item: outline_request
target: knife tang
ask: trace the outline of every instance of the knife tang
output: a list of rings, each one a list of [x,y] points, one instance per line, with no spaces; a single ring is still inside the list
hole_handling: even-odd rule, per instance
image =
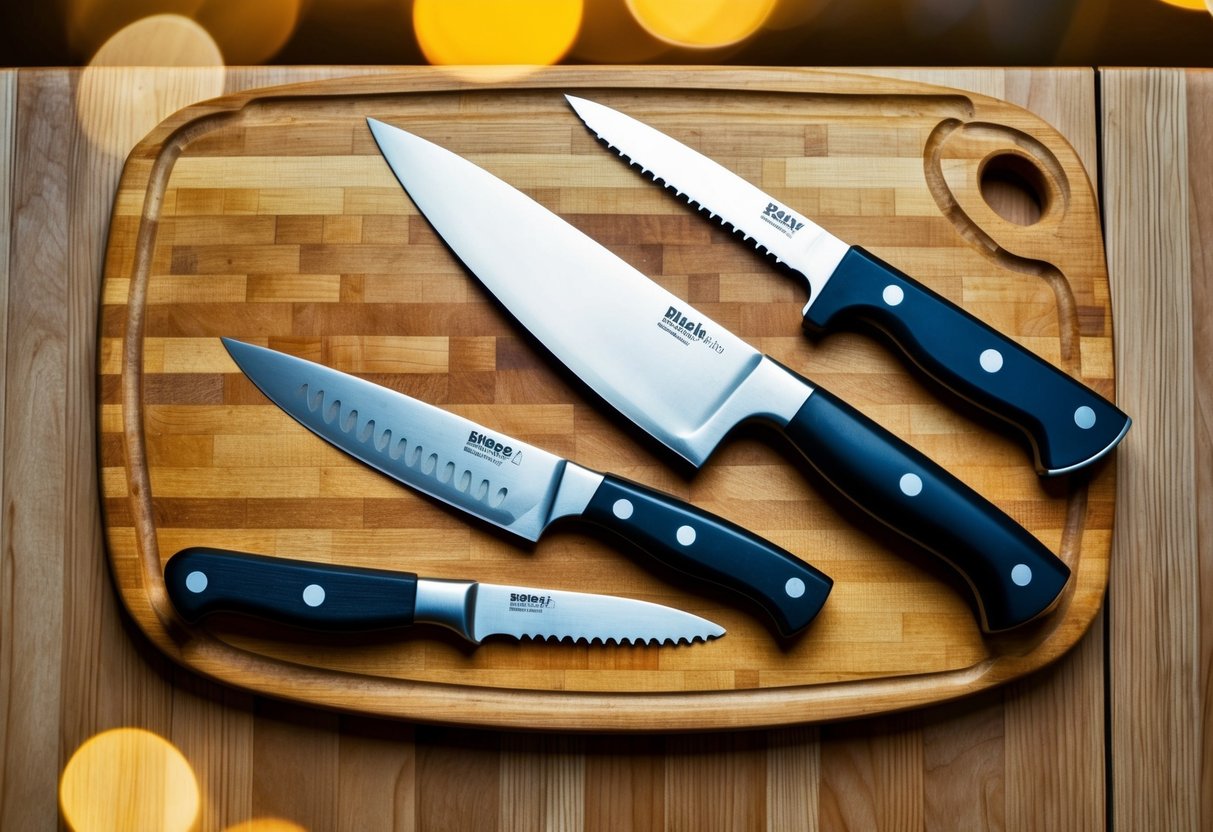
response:
[[[191,624],[213,613],[224,612],[246,614],[304,628],[340,631],[365,631],[409,626],[415,622],[419,579],[412,573],[313,563],[205,547],[190,547],[175,554],[165,566],[165,580],[169,596],[181,616]]]
[[[606,475],[582,514],[583,519],[613,530],[668,566],[740,592],[758,604],[772,618],[781,634],[790,636],[805,628],[819,612],[834,583],[829,577],[774,544],[730,522],[670,496],[614,476]]]
[[[822,476],[860,508],[948,562],[963,576],[975,596],[982,628],[989,633],[1017,627],[1049,611],[1069,579],[1070,569],[1025,529],[991,503],[921,453],[838,398],[816,387],[782,431]],[[788,369],[792,380],[813,387]]]
[[[804,309],[805,326],[814,331],[827,330],[848,319],[864,321],[883,331],[908,357],[944,387],[1025,431],[1032,446],[1038,472],[1050,475],[1066,473],[1096,461],[1114,448],[1129,428],[1130,418],[1095,392],[879,258],[859,247],[851,247],[825,284]]]

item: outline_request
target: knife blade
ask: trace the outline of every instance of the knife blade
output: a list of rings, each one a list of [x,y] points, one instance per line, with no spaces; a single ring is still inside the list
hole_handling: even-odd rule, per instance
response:
[[[294,419],[343,451],[402,483],[533,542],[557,519],[572,516],[611,530],[670,567],[745,595],[765,612],[784,636],[802,631],[818,613],[832,588],[832,579],[780,547],[724,519],[668,495],[610,474],[598,472],[419,400],[334,369],[256,345],[225,338],[221,341],[241,370],[270,399]]]
[[[990,632],[1014,628],[1043,614],[1054,606],[1069,578],[1069,568],[1015,521],[928,458],[839,399],[766,356],[513,187],[456,154],[392,125],[367,119],[382,153],[410,198],[468,269],[548,350],[616,409],[694,465],[700,466],[734,426],[751,419],[763,420],[779,428],[824,478],[863,510],[955,566],[973,591],[982,628]]]
[[[806,277],[810,295],[802,313],[808,330],[822,332],[857,322],[874,326],[929,376],[954,393],[1020,429],[1029,441],[1038,473],[1053,476],[1081,469],[1104,457],[1125,437],[1131,423],[1129,417],[1093,390],[945,298],[860,246],[847,244],[801,214],[708,157],[652,127],[604,105],[573,96],[565,96],[572,108],[594,133],[627,160],[708,213],[741,232],[756,246]]]
[[[429,623],[447,627],[475,644],[492,635],[541,640],[549,638],[637,644],[705,641],[725,634],[725,629],[711,621],[678,609],[639,600],[596,594],[459,580],[421,578],[411,573],[281,558],[207,547],[190,547],[175,554],[164,567],[168,596],[183,619],[192,624],[214,613],[239,613],[311,629],[348,632],[379,630]]]

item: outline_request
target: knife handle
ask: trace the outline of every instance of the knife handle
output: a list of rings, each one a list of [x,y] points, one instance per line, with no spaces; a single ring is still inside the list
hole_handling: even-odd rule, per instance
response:
[[[859,247],[852,246],[820,291],[805,308],[804,321],[809,330],[824,330],[848,318],[862,320],[885,332],[918,366],[946,388],[1023,430],[1031,442],[1039,474],[1059,475],[1094,463],[1118,444],[1127,431],[1132,420],[1097,393],[887,263]]]
[[[931,460],[830,393],[816,387],[783,431],[823,476],[858,506],[951,564],[965,578],[976,598],[983,631],[996,632],[1019,626],[1049,611],[1069,579],[1070,569],[1018,523]]]
[[[788,637],[807,627],[820,610],[832,588],[832,579],[783,549],[730,522],[663,493],[611,475],[605,475],[582,515],[583,519],[613,530],[668,566],[744,594],[753,600],[773,619],[780,633]]]
[[[364,631],[407,626],[413,624],[418,576],[411,573],[307,562],[204,547],[191,547],[176,553],[165,566],[165,580],[169,597],[183,619],[191,624],[210,614],[220,612],[241,613],[300,627],[337,631]]]

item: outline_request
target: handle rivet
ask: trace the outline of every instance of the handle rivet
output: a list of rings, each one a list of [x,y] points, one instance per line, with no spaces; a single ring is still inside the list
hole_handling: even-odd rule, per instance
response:
[[[678,542],[684,546],[688,546],[694,543],[697,535],[695,530],[690,525],[684,525],[679,527],[676,533],[676,538]]]
[[[912,497],[916,496],[922,491],[923,483],[920,477],[913,473],[906,473],[900,478],[899,483],[900,490],[907,496]]]
[[[316,584],[311,584],[304,589],[302,595],[302,599],[307,606],[311,607],[317,607],[324,602],[326,594],[324,588]]]
[[[1003,367],[1003,356],[999,351],[991,348],[983,351],[979,357],[979,362],[982,369],[989,373],[996,373]]]
[[[1011,580],[1018,586],[1023,587],[1028,585],[1031,581],[1033,577],[1032,569],[1026,564],[1021,563],[1014,566],[1011,572]]]
[[[631,501],[626,499],[621,498],[614,502],[612,509],[613,514],[619,519],[625,520],[631,517],[634,511],[634,507]]]
[[[1096,421],[1096,414],[1090,406],[1083,405],[1076,409],[1074,416],[1074,421],[1079,428],[1086,430],[1094,426]]]
[[[894,307],[899,305],[904,299],[904,292],[899,286],[891,284],[885,287],[882,293],[882,300],[889,306]]]
[[[800,598],[804,593],[806,588],[803,580],[797,577],[793,577],[788,579],[785,585],[785,591],[788,596],[792,598]]]
[[[187,576],[185,582],[186,588],[191,592],[197,594],[202,592],[208,587],[208,579],[205,573],[198,571],[192,571]]]

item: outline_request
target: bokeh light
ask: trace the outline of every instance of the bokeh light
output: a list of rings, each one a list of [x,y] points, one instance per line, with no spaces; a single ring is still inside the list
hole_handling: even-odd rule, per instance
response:
[[[220,50],[208,33],[194,21],[180,15],[154,15],[134,22],[113,35],[97,52],[82,73],[76,91],[77,117],[83,131],[93,145],[103,153],[124,157],[139,140],[170,114],[195,102],[220,95],[223,91],[225,71]],[[177,67],[179,71],[167,73],[153,69],[159,67]]]
[[[223,832],[310,832],[306,828],[292,821],[274,817],[260,817],[248,820],[226,828]]]
[[[425,57],[431,64],[448,66],[501,65],[551,65],[561,60],[576,40],[583,16],[583,0],[534,0],[524,4],[506,3],[499,0],[413,0],[413,23],[415,35]]]
[[[300,15],[300,0],[205,0],[192,16],[216,41],[228,65],[254,65],[263,63],[278,53],[294,33]]]
[[[739,43],[754,35],[764,24],[776,6],[776,0],[627,0],[627,6],[639,24],[656,37],[681,47],[709,49]]]
[[[61,776],[59,794],[61,811],[68,826],[76,832],[103,832],[107,830],[161,830],[165,832],[183,832],[195,827],[200,807],[199,787],[192,769],[182,754],[164,738],[143,729],[121,728],[101,733],[89,739],[70,758]]]
[[[1197,11],[1204,11],[1213,10],[1213,5],[1211,5],[1209,0],[1160,0],[1164,3],[1182,9]]]

